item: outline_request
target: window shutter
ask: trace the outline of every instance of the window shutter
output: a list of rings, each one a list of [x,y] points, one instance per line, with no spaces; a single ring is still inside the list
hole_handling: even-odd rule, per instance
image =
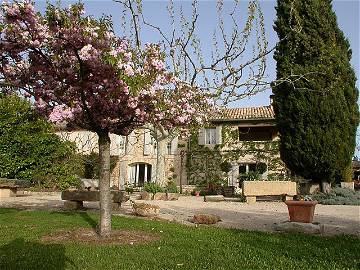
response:
[[[152,154],[152,149],[151,138],[150,131],[146,129],[144,131],[144,148],[143,146],[144,151],[144,155],[148,155]]]
[[[134,131],[132,131],[127,137],[126,154],[130,154],[132,151],[135,145],[136,141],[136,135]]]
[[[120,153],[120,142],[121,136],[114,134],[110,134],[110,142],[111,140],[110,147],[110,155],[113,156],[118,156]]]
[[[177,154],[178,142],[178,137],[175,137],[171,142],[171,155],[175,155]]]
[[[216,137],[216,144],[222,144],[222,126],[216,126],[216,135],[215,133]]]
[[[203,128],[201,129],[200,130],[198,136],[198,144],[201,145],[205,145],[205,129]]]
[[[125,149],[126,137],[122,136],[119,136],[119,151],[120,155],[124,155],[125,153]]]

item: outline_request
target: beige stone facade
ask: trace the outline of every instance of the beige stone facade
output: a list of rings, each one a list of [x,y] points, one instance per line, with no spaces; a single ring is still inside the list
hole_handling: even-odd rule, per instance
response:
[[[231,162],[232,168],[227,177],[229,181],[229,185],[238,185],[238,176],[241,170],[250,171],[253,169],[253,165],[261,161],[269,165],[269,162],[275,159],[279,159],[279,155],[278,151],[273,152],[268,156],[263,156],[261,160],[258,155],[253,151],[246,152],[250,144],[258,144],[264,142],[274,142],[278,141],[277,132],[275,128],[274,114],[271,106],[266,106],[257,108],[226,109],[224,114],[215,117],[211,120],[212,128],[204,128],[200,130],[198,138],[198,144],[212,149],[221,143],[222,147],[222,152],[230,152],[233,150],[244,150],[240,155],[232,157]],[[157,144],[150,134],[150,130],[143,128],[138,128],[126,137],[113,134],[111,134],[111,155],[118,157],[116,165],[112,172],[111,180],[111,184],[123,189],[126,184],[131,184],[137,186],[141,186],[146,182],[150,182],[156,180],[157,152]],[[191,147],[188,149],[189,142],[179,142],[177,137],[165,142],[166,144],[164,159],[165,159],[165,180],[160,184],[165,185],[167,181],[173,180],[179,185],[193,184],[188,181],[189,175],[189,171],[186,165],[186,155]],[[76,142],[77,148],[79,153],[88,155],[92,152],[98,153],[97,134],[87,131],[80,131],[66,132],[65,131],[56,133],[63,139]],[[268,166],[268,170],[261,177],[266,178],[270,174],[284,170],[281,166],[276,168]],[[229,138],[228,134],[236,132],[236,137]]]
[[[128,136],[121,136],[113,134],[110,135],[111,142],[110,151],[111,156],[118,157],[117,161],[111,175],[111,185],[116,186],[122,189],[127,184],[131,184],[137,186],[141,186],[146,182],[153,182],[155,178],[155,173],[157,162],[157,146],[155,140],[151,138],[149,131],[143,127],[135,130]],[[166,185],[166,180],[173,180],[179,183],[180,173],[182,173],[184,183],[186,183],[186,171],[180,166],[181,162],[181,158],[178,149],[178,137],[166,141],[167,146],[164,153],[165,165],[165,181],[159,184]],[[98,138],[96,134],[89,131],[80,130],[78,131],[62,131],[57,133],[62,139],[72,141],[76,143],[78,153],[88,155],[93,152],[98,154]]]

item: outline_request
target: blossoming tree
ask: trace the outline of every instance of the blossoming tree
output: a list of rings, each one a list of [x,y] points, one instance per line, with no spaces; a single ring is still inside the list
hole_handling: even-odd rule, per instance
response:
[[[84,15],[84,9],[82,4],[73,5],[65,9],[49,5],[44,16],[36,12],[33,3],[13,1],[12,3],[3,3],[1,7],[0,34],[0,80],[2,89],[17,89],[22,94],[32,98],[37,109],[51,121],[55,123],[67,122],[70,126],[83,128],[95,132],[98,136],[100,164],[100,221],[99,232],[101,236],[108,236],[111,230],[110,171],[110,132],[121,135],[127,135],[135,128],[146,123],[160,123],[168,128],[185,125],[193,119],[200,119],[209,106],[200,107],[202,103],[209,104],[198,90],[182,82],[166,70],[164,59],[165,55],[160,52],[159,45],[147,44],[144,49],[132,49],[127,40],[115,37],[110,19],[105,17],[99,20]],[[187,99],[198,100],[198,105],[187,105]]]

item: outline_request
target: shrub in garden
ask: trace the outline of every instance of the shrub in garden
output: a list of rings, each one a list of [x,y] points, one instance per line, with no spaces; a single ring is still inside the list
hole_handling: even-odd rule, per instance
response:
[[[322,204],[331,205],[360,205],[360,192],[345,188],[333,188],[330,193],[324,194],[325,193],[320,193],[312,196],[312,199],[317,201]]]
[[[256,164],[256,171],[260,174],[264,174],[266,172],[267,168],[267,167],[266,163],[262,162],[260,162]]]
[[[166,184],[168,185],[165,187],[166,192],[171,193],[178,193],[178,189],[176,183],[174,181],[170,181]]]
[[[31,184],[36,185],[40,188],[54,188],[65,189],[71,186],[76,186],[79,184],[76,175],[81,172],[81,162],[79,162],[80,157],[75,152],[75,144],[61,141],[59,137],[53,133],[53,127],[45,119],[38,115],[29,102],[15,95],[9,95],[0,97],[0,177],[7,178],[14,178],[26,180]]]
[[[156,193],[163,192],[164,192],[164,188],[159,185],[159,184],[152,182],[150,183],[145,183],[144,185],[144,189],[145,191],[153,194],[154,196]]]

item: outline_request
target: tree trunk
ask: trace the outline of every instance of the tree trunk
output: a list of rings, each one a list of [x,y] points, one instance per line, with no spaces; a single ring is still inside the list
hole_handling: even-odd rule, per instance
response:
[[[320,185],[321,189],[321,192],[325,193],[329,193],[331,191],[331,187],[329,182],[323,181],[322,180]]]
[[[108,132],[104,132],[102,133],[98,133],[99,139],[98,138],[99,152],[100,168],[99,177],[100,199],[100,224],[99,233],[102,238],[109,235],[111,231],[111,209],[110,186],[110,140]]]
[[[165,140],[159,140],[157,143],[157,151],[156,170],[156,183],[160,185],[164,185],[166,181],[165,180],[165,156],[166,152],[167,140],[163,139]]]

